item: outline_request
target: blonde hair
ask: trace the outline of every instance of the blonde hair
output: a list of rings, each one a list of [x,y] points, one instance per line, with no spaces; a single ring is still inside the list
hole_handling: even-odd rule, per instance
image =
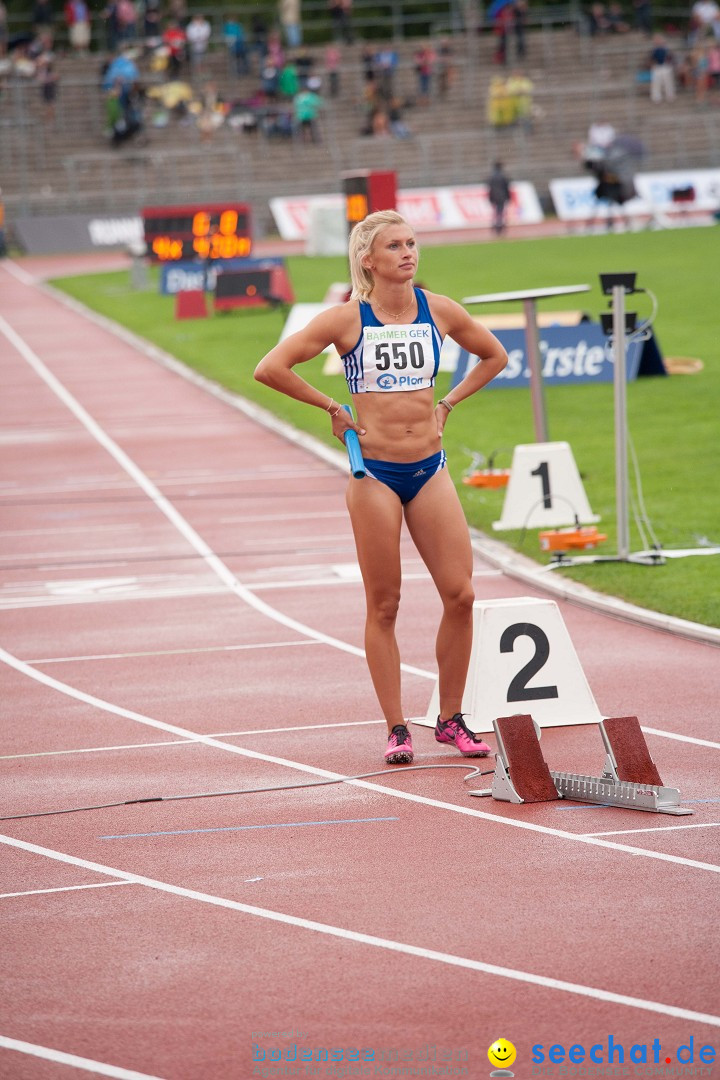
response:
[[[363,265],[363,260],[371,251],[376,238],[383,229],[393,225],[408,225],[406,219],[395,210],[384,210],[372,213],[355,225],[351,232],[349,240],[349,259],[352,290],[351,299],[368,300],[375,283],[372,271]]]

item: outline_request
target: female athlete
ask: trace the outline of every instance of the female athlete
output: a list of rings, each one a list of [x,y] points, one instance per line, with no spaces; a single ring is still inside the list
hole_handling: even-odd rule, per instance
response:
[[[413,286],[419,258],[414,231],[395,210],[372,213],[352,229],[349,245],[352,299],[317,315],[306,327],[278,344],[259,362],[254,378],[278,391],[330,413],[333,434],[342,441],[349,428],[358,433],[367,476],[348,480],[347,500],[366,597],[365,649],[370,675],[390,733],[384,759],[391,764],[412,762],[412,745],[401,705],[400,657],[395,632],[401,585],[400,536],[403,518],[442,599],[443,613],[436,638],[440,710],[435,731],[437,742],[454,744],[464,756],[486,756],[491,748],[465,725],[461,709],[471,650],[473,625],[472,553],[468,529],[455,487],[446,468],[441,438],[452,409],[486,385],[507,363],[507,354],[498,340],[452,299]],[[294,367],[321,354],[332,342],[340,354],[358,420],[298,375]],[[448,335],[480,361],[441,401],[433,402],[442,340]]]

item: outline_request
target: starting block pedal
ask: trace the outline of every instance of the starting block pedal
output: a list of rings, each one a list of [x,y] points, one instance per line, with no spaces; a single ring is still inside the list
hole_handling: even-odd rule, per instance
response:
[[[539,745],[539,729],[529,714],[497,718],[493,724],[497,741],[496,769],[491,788],[469,792],[475,796],[491,796],[497,800],[515,803],[550,801],[563,798],[585,802],[674,815],[691,815],[692,811],[679,805],[679,790],[664,786],[648,750],[637,716],[604,719],[599,725],[606,752],[605,765],[601,777],[553,771],[548,768]]]

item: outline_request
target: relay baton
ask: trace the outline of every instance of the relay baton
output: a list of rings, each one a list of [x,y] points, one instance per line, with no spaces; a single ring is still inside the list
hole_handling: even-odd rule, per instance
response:
[[[344,440],[349,459],[351,472],[354,478],[361,478],[366,475],[366,471],[363,460],[357,433],[352,429],[348,429],[345,433]],[[352,416],[352,408],[348,404],[341,407]]]

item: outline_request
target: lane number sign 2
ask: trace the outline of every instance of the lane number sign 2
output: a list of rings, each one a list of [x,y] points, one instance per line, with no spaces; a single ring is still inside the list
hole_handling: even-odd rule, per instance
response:
[[[558,689],[556,685],[528,686],[529,681],[542,669],[549,659],[550,647],[548,637],[539,626],[528,622],[519,622],[508,626],[503,632],[500,639],[500,653],[513,653],[517,638],[528,637],[533,642],[535,649],[533,656],[517,673],[508,685],[507,702],[514,702],[558,698]]]

